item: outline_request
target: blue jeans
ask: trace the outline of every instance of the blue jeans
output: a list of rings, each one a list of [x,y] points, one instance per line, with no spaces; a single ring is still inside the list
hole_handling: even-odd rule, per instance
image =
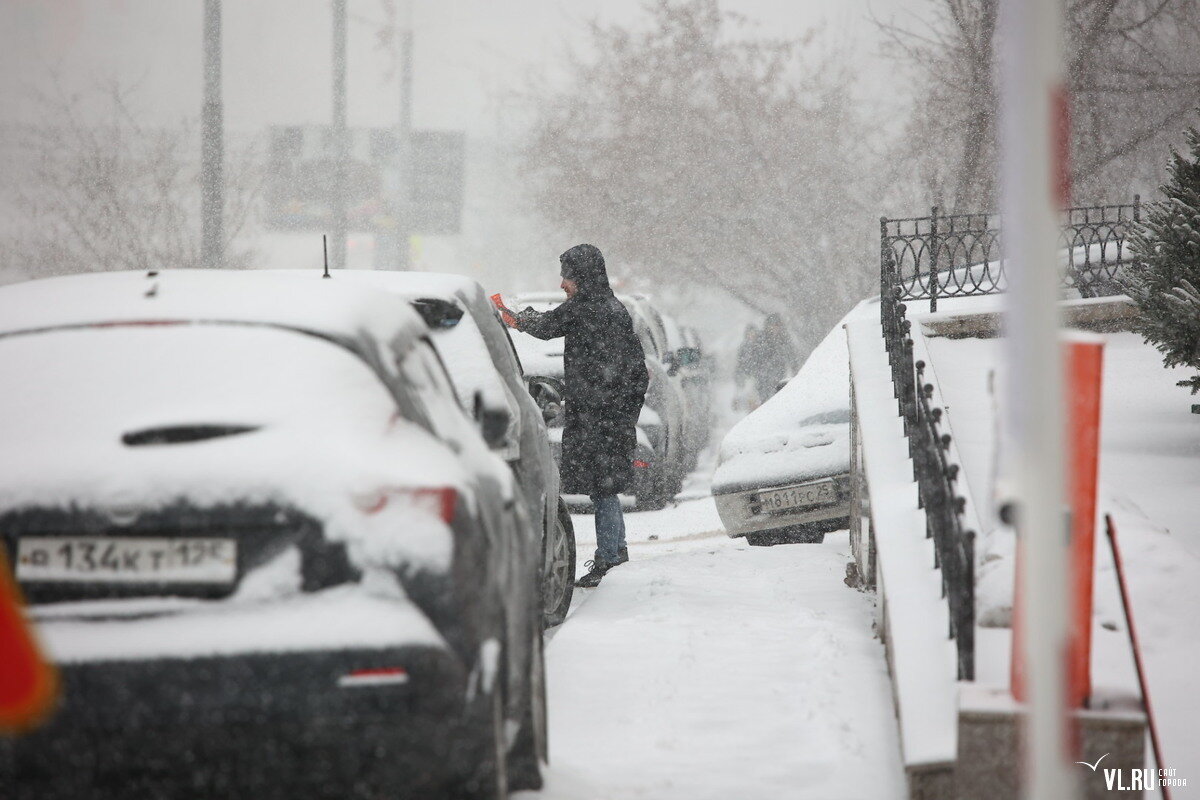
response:
[[[597,548],[595,552],[595,559],[611,565],[616,564],[618,557],[618,549],[626,546],[624,522],[620,502],[616,495],[592,496],[595,509],[595,525],[597,540]]]

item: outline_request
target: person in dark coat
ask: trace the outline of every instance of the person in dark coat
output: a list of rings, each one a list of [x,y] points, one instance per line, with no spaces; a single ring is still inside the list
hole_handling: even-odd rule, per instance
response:
[[[754,380],[761,402],[764,402],[776,393],[779,383],[794,376],[799,367],[794,346],[780,315],[773,313],[766,318],[763,328],[756,340],[756,345]]]
[[[609,569],[628,560],[622,511],[617,495],[632,483],[637,422],[649,382],[644,353],[627,310],[613,294],[600,250],[589,244],[579,244],[560,255],[562,286],[569,299],[549,312],[540,313],[529,308],[516,315],[516,329],[541,339],[564,337],[565,415],[561,462],[564,493],[589,495],[594,503],[597,547],[589,572],[577,585],[594,587]]]

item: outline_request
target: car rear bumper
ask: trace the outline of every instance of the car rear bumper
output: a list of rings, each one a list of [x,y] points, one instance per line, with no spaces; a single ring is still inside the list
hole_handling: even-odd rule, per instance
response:
[[[834,480],[837,500],[829,504],[776,512],[769,512],[759,509],[758,496],[762,490],[782,488],[792,485],[805,485],[816,481],[757,488],[713,495],[719,515],[728,534],[732,537],[797,525],[816,523],[828,523],[849,517],[849,476],[836,476]]]
[[[418,796],[437,791],[453,778],[468,675],[460,663],[442,647],[413,647],[71,664],[61,668],[62,696],[60,708],[44,726],[20,738],[0,740],[0,785],[16,789],[5,798],[110,797],[269,797],[342,798],[394,794],[399,787]]]

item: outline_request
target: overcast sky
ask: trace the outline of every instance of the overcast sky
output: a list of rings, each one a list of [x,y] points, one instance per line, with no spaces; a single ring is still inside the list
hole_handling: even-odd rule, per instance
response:
[[[124,85],[138,84],[138,109],[163,123],[199,115],[202,55],[202,0],[0,0],[0,111],[11,120],[29,116],[28,86],[46,86],[49,75],[57,73],[65,86],[74,91],[114,77]],[[497,98],[523,85],[531,71],[552,75],[567,48],[580,47],[583,23],[592,18],[631,24],[645,17],[644,0],[411,0],[411,17],[416,36],[414,122],[418,127],[460,129],[485,137],[497,131]],[[330,113],[330,0],[224,0],[224,87],[227,124],[231,129],[253,131],[269,125],[328,121]],[[850,45],[863,76],[862,91],[868,101],[884,102],[900,89],[889,65],[874,54],[879,36],[867,12],[886,17],[928,4],[921,0],[724,0],[722,7],[757,21],[768,35],[799,35],[822,22],[832,39]],[[386,20],[383,0],[350,0],[349,113],[351,125],[389,125],[397,120],[398,94],[393,52],[379,50],[375,36]],[[394,0],[402,16],[408,0]]]

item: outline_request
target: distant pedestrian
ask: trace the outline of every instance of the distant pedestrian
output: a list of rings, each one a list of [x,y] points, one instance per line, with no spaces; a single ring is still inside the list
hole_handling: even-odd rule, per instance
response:
[[[636,425],[649,382],[644,353],[627,310],[613,294],[600,250],[589,244],[579,244],[560,255],[562,286],[569,299],[549,312],[540,313],[528,308],[516,315],[516,329],[541,339],[565,338],[564,359],[565,381],[565,416],[561,463],[563,490],[569,494],[589,494],[594,505],[597,548],[588,573],[576,583],[582,587],[595,587],[610,569],[628,560],[624,522],[618,495],[632,483],[632,464],[636,443]]]
[[[757,367],[760,330],[752,323],[747,325],[742,341],[738,349],[734,376],[736,387],[739,391],[734,404],[735,409],[744,401],[747,411],[752,411],[761,402],[761,398],[753,399],[745,396],[742,386],[749,383],[752,392]]]
[[[772,312],[765,320],[763,329],[757,338],[755,361],[754,381],[761,401],[764,402],[776,393],[780,383],[793,377],[799,368],[795,347],[780,315]]]

